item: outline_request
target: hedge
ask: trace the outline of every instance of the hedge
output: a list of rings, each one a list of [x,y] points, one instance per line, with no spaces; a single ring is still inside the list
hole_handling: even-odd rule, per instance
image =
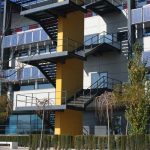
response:
[[[60,150],[67,150],[71,149],[82,150],[94,150],[98,149],[99,150],[103,150],[107,149],[108,136],[101,136],[87,135],[89,136],[81,135],[76,136],[62,135],[43,135],[42,146],[42,150],[47,150],[53,147],[53,149]],[[109,137],[110,142],[110,146],[109,150],[150,150],[150,135],[129,135],[127,136],[123,135],[119,135],[113,136],[113,135]],[[19,146],[24,147],[29,147],[30,150],[35,150],[39,147],[40,141],[40,135],[35,134],[37,135],[33,135],[27,136],[29,135],[21,136],[0,136],[0,141],[17,141]]]

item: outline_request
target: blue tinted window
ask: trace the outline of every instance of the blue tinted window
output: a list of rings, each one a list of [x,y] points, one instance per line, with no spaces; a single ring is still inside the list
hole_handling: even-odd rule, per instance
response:
[[[20,88],[20,90],[34,90],[35,88],[35,86],[33,85],[21,85]]]
[[[38,89],[44,89],[55,88],[51,85],[53,84],[45,83],[39,83],[38,85]]]

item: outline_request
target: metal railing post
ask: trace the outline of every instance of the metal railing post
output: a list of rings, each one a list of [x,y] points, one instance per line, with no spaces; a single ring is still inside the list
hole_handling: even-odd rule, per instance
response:
[[[16,108],[17,106],[17,99],[18,95],[16,95]]]
[[[97,93],[98,91],[98,80],[97,82]]]
[[[33,92],[32,95],[31,105],[32,107],[33,101]]]
[[[25,106],[27,106],[27,95],[26,97]]]

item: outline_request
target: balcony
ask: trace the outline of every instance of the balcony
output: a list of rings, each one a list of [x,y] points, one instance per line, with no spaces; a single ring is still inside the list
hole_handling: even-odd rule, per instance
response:
[[[29,30],[22,32],[20,32],[16,34],[5,36],[3,40],[3,48],[7,48],[19,46],[24,45],[28,45],[34,43],[42,42],[45,41],[49,41],[49,37],[46,33],[42,28],[36,28],[38,29]]]
[[[149,22],[150,20],[150,14],[149,16],[150,12],[150,4],[146,5],[145,5],[141,8],[133,9],[132,12],[132,24],[137,24],[145,22]]]
[[[54,90],[56,89],[43,89],[45,90],[28,91],[19,91],[14,93],[14,104],[13,109],[16,111],[35,111],[43,109],[43,105],[45,104],[44,110],[54,110],[52,111],[58,110],[62,110],[66,109],[66,103],[67,95],[66,91],[61,91],[63,92],[57,91]],[[60,99],[62,103],[61,105],[57,105],[56,102],[56,94],[58,94],[61,93],[62,97]],[[58,97],[57,101],[59,99]]]
[[[95,35],[86,40],[85,39],[84,45],[83,45],[76,50],[76,54],[81,52],[84,51],[86,57],[87,56],[93,54],[95,54],[107,52],[113,52],[111,51],[121,52],[121,42],[119,41],[118,40],[116,35],[114,34],[110,34],[106,32],[101,32],[103,33],[97,34]]]

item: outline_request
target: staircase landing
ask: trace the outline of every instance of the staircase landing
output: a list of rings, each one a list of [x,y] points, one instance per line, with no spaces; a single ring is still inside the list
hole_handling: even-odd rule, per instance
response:
[[[86,9],[89,9],[98,14],[101,16],[103,16],[103,15],[115,12],[119,13],[122,11],[115,5],[118,5],[115,0],[111,0],[111,2],[108,0],[92,0],[91,3],[90,2],[87,6],[86,4]]]

